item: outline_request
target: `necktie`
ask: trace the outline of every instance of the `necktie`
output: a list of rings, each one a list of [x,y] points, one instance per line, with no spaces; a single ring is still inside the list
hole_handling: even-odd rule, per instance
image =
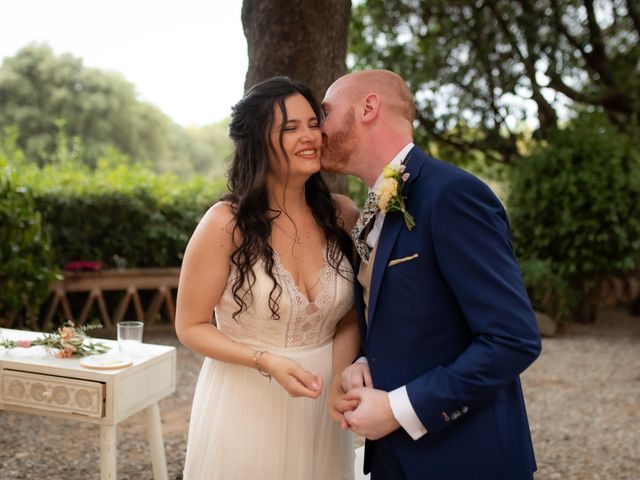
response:
[[[356,223],[353,228],[351,234],[354,240],[355,246],[357,251],[360,256],[363,263],[368,264],[371,248],[366,242],[366,238],[361,238],[364,230],[373,219],[379,209],[378,202],[379,197],[376,193],[371,191],[368,195],[367,199],[363,208],[361,211]]]

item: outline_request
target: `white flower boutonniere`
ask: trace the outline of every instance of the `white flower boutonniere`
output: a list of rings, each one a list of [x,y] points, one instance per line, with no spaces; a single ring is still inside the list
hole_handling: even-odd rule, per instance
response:
[[[388,165],[384,168],[383,175],[383,179],[377,193],[378,197],[378,205],[381,211],[385,213],[392,212],[402,212],[408,231],[415,227],[415,222],[412,216],[406,209],[402,192],[404,184],[408,179],[410,174],[405,172],[405,166],[401,165],[395,168]]]

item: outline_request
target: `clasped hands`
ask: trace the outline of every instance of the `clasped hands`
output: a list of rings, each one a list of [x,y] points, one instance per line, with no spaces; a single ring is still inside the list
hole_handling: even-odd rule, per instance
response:
[[[367,363],[356,362],[345,369],[341,376],[335,375],[331,384],[327,399],[329,413],[333,420],[340,423],[343,429],[350,429],[359,435],[371,440],[375,440],[385,436],[395,430],[400,426],[394,416],[390,406],[387,392],[373,388],[373,383]],[[301,397],[318,398],[322,391],[324,381],[320,375],[315,375],[304,369],[296,362],[286,357],[265,352],[261,359],[264,369],[268,373],[293,397]]]
[[[327,399],[329,413],[332,419],[340,423],[343,429],[350,429],[356,433],[370,440],[376,440],[396,430],[400,425],[395,418],[391,409],[387,392],[373,388],[373,383],[367,363],[356,362],[347,367],[340,376],[334,376]]]

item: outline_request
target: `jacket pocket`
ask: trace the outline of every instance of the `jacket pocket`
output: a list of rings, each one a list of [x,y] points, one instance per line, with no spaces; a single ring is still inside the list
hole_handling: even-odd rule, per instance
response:
[[[396,265],[414,260],[420,257],[418,253],[415,253],[412,255],[396,259],[393,259],[389,261],[388,266],[389,267],[395,266]]]

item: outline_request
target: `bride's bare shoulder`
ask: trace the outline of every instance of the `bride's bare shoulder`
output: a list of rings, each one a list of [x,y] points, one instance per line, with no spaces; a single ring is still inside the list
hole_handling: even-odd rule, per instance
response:
[[[356,222],[359,215],[359,210],[356,204],[352,199],[345,195],[334,193],[332,196],[337,208],[338,223],[345,231],[350,232]]]
[[[201,221],[212,222],[218,224],[224,223],[227,224],[231,224],[235,223],[235,217],[233,205],[230,201],[219,201],[209,208],[204,215]]]
[[[232,249],[234,245],[233,238],[235,234],[235,216],[232,203],[228,201],[220,201],[215,204],[206,211],[195,230],[193,238],[202,238],[206,244],[214,244],[225,249]]]

